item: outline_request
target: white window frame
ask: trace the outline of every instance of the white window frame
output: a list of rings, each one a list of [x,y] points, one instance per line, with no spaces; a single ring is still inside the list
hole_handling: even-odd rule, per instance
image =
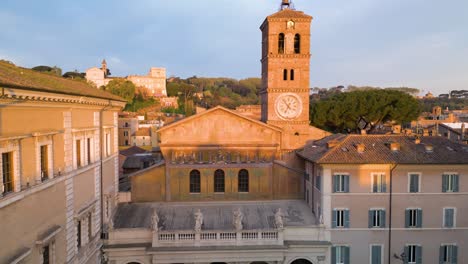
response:
[[[336,213],[336,228],[345,228],[345,216],[344,212],[350,210],[347,208],[334,208],[332,212],[335,213]],[[343,225],[339,225],[339,212],[342,212],[342,218],[341,216],[342,224]]]
[[[455,207],[445,207],[443,208],[442,221],[442,227],[448,229],[456,228],[457,224],[456,226],[457,212],[457,208]],[[454,210],[453,219],[453,226],[451,227],[446,227],[445,219],[446,209],[452,209]]]
[[[36,166],[37,179],[36,177],[37,182],[42,182],[41,160],[41,147],[43,146],[47,146],[47,161],[48,179],[53,179],[54,177],[54,173],[53,166],[54,168],[53,156],[54,158],[53,151],[53,140],[47,136],[39,136],[36,140],[36,155],[37,159]]]
[[[387,191],[383,192],[383,188],[384,184],[386,186],[386,178],[387,180],[386,173],[384,172],[371,172],[370,176],[371,178],[370,192],[373,193],[384,193]],[[378,185],[377,190],[378,188],[377,192],[375,192],[373,191],[374,181],[374,175],[378,175],[382,176],[383,175],[385,179],[384,183],[383,181],[382,183],[382,177],[378,178],[380,179],[380,185]]]
[[[450,193],[454,192],[453,189],[453,181],[450,179],[453,177],[448,177],[449,179],[449,185],[448,183],[446,193]],[[461,175],[457,172],[446,172],[442,173],[442,175],[446,175],[450,176],[457,175],[459,180],[460,180],[460,176],[458,175]],[[450,186],[451,188],[448,187]]]
[[[410,247],[414,247],[414,249],[413,254],[414,252],[414,257],[415,261],[414,262],[410,262],[409,257],[411,256],[407,256],[408,258],[408,264],[415,264],[417,263],[416,248],[422,246],[418,244],[406,244],[405,246],[409,248],[408,253],[410,254],[411,252]]]
[[[440,245],[443,247],[452,246],[457,246],[457,244],[455,243],[444,243]],[[453,263],[451,261],[453,260],[450,260],[450,262],[446,262],[446,261],[442,263]]]
[[[381,248],[381,263],[379,264],[384,264],[384,244],[369,244],[369,263],[372,264],[372,247],[375,246],[380,246]],[[380,209],[375,209],[378,210]]]
[[[419,228],[417,227],[418,219],[418,210],[421,210],[422,212],[422,208],[406,208],[406,210],[410,210],[415,211],[413,212],[415,212],[414,222],[416,223],[413,225],[411,225],[411,220],[410,222],[409,224],[408,222],[408,228]],[[410,215],[411,213],[411,211],[410,211]],[[409,218],[411,219],[411,217]],[[406,218],[406,215],[405,216]]]
[[[333,173],[333,177],[337,176],[341,176],[343,177],[338,177],[339,179],[339,187],[342,187],[337,189],[340,189],[335,192],[333,193],[346,193],[345,188],[344,181],[344,177],[347,176],[349,180],[348,183],[350,186],[350,174],[348,173],[344,173],[336,172],[338,173]],[[332,183],[332,188],[334,188],[334,186]],[[350,187],[349,185],[348,188]]]
[[[368,210],[373,211],[384,211],[387,209],[383,208],[371,208]],[[373,224],[372,228],[383,228],[381,227],[382,223],[381,222],[379,226],[374,226]],[[379,218],[382,218],[380,214],[382,213],[379,213]],[[382,219],[378,220],[380,221],[384,220]],[[377,245],[381,245],[379,244],[374,244]],[[374,224],[374,220],[373,218],[373,222]]]
[[[332,246],[335,247],[336,251],[336,255],[335,258],[337,262],[336,262],[336,264],[344,264],[344,262],[338,262],[339,261],[341,260],[338,260],[338,255],[340,255],[340,257],[343,253],[341,251],[342,247],[349,247],[347,248],[351,249],[349,245],[345,244],[337,244]],[[338,253],[338,247],[339,249],[340,247],[339,254]]]
[[[8,141],[2,144],[0,141],[0,154],[11,152],[12,158],[11,156],[12,167],[13,189],[12,193],[21,191],[21,187],[20,154],[20,146],[17,140],[12,141],[8,140]],[[0,197],[4,196],[3,195],[3,171],[2,160],[0,156]]]
[[[422,191],[421,185],[422,181],[421,182],[422,174],[421,172],[409,172],[408,175],[408,183],[407,192],[410,193],[421,193]],[[418,192],[410,192],[411,175],[418,175]]]

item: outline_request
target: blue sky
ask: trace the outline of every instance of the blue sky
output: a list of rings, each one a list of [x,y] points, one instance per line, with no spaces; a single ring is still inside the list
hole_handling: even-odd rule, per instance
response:
[[[260,76],[260,66],[261,36],[259,27],[266,16],[278,10],[280,0],[165,0],[81,0],[77,1],[55,0],[0,0],[0,58],[11,60],[20,66],[56,65],[67,71],[76,69],[83,71],[92,66],[97,66],[105,57],[114,76],[123,76],[131,74],[146,74],[151,66],[166,67],[169,75],[185,77],[193,76],[245,78]],[[294,0],[296,8],[313,16],[312,34],[311,87],[328,87],[339,85],[408,86],[439,94],[458,89],[468,89],[468,0],[441,1],[437,0]]]

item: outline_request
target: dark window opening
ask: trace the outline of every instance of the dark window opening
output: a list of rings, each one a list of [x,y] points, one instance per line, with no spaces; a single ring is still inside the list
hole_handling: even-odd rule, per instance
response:
[[[79,249],[82,245],[81,236],[81,221],[78,221],[77,226],[77,246]]]
[[[200,193],[201,191],[201,185],[200,172],[197,170],[192,170],[190,173],[190,193]]]
[[[41,175],[41,180],[43,181],[47,179],[48,179],[49,175],[48,170],[48,149],[46,145],[40,147],[40,155]]]
[[[284,69],[283,72],[283,80],[285,80],[285,82],[288,78],[288,73],[287,69]]]
[[[300,52],[300,35],[298,34],[296,34],[294,38],[294,50],[295,54],[299,54]]]
[[[2,175],[4,188],[3,190],[3,194],[5,194],[13,191],[13,181],[12,160],[12,152],[8,152],[6,153],[2,153]]]
[[[290,72],[290,80],[292,80],[293,81],[295,77],[294,75],[295,73],[294,74],[294,69],[291,69]]]
[[[241,192],[249,192],[249,173],[247,170],[243,169],[239,171],[238,176],[238,191]]]
[[[50,252],[49,248],[50,249],[49,245],[48,245],[43,248],[42,257],[43,261],[41,262],[44,264],[49,264],[50,262]]]
[[[87,140],[87,160],[88,164],[91,164],[91,140],[89,137]]]
[[[82,166],[81,161],[81,144],[80,140],[76,140],[76,155],[77,167],[81,167]]]
[[[280,54],[284,54],[285,40],[285,35],[282,33],[279,34],[278,45],[278,53]]]
[[[225,190],[225,174],[223,170],[218,169],[218,170],[215,171],[214,176],[214,192],[218,192],[223,193]]]

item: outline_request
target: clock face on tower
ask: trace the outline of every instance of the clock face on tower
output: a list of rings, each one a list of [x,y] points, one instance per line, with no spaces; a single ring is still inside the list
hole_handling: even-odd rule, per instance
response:
[[[299,96],[293,93],[284,93],[286,94],[282,94],[278,97],[277,98],[275,102],[275,109],[276,113],[280,118],[284,120],[288,120],[296,118],[302,113],[302,102]]]

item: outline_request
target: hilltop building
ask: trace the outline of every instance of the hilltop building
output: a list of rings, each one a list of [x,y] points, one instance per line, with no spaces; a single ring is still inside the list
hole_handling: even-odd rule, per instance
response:
[[[125,100],[82,83],[36,72],[0,61],[0,87],[3,91],[0,100],[0,154],[0,221],[0,263],[101,263],[101,234],[107,225],[117,203],[118,185],[117,113],[125,106]]]

